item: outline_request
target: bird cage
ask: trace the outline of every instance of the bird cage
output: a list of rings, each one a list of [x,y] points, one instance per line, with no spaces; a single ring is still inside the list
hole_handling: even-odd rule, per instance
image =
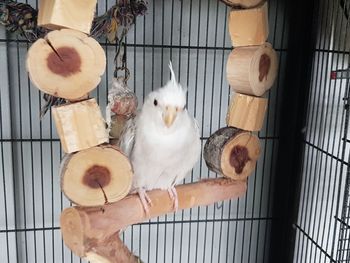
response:
[[[129,27],[118,28],[118,23],[111,19],[115,13],[122,17],[128,4],[136,4],[139,0],[124,1],[90,0],[80,7],[74,5],[80,1],[58,8],[62,0],[18,1],[2,0],[0,4],[0,187],[0,256],[5,263],[26,262],[100,262],[98,258],[81,257],[71,250],[62,238],[60,219],[62,212],[78,203],[66,197],[61,188],[66,182],[60,178],[61,161],[66,162],[65,153],[93,149],[104,148],[97,145],[107,141],[103,117],[108,119],[109,93],[116,70],[126,79],[128,88],[136,95],[140,108],[150,92],[165,85],[171,76],[168,66],[170,60],[178,82],[187,89],[186,106],[188,112],[197,120],[200,133],[201,156],[191,172],[183,181],[181,193],[185,194],[190,184],[203,180],[220,178],[225,171],[217,164],[222,156],[206,152],[217,133],[236,135],[236,128],[224,128],[231,126],[244,130],[251,143],[258,142],[260,147],[255,160],[250,159],[251,169],[243,179],[233,172],[228,180],[240,183],[240,192],[233,198],[164,214],[123,227],[120,236],[127,249],[143,262],[239,262],[243,263],[282,262],[349,262],[350,258],[350,137],[349,122],[350,106],[349,58],[350,50],[349,1],[338,0],[302,1],[272,0],[229,0],[147,1],[146,8],[132,19],[123,20]],[[38,67],[36,63],[27,63],[28,54],[35,41],[57,27],[79,30],[79,34],[70,34],[71,38],[87,43],[85,48],[101,46],[101,52],[94,55],[96,72],[86,76],[94,80],[93,86],[83,86],[90,91],[90,103],[80,101],[86,92],[69,95],[75,104],[61,105],[63,101],[47,94],[56,95],[57,90],[35,88],[39,81],[28,74],[28,67]],[[76,126],[83,127],[82,132],[89,131],[89,141],[72,138],[70,131],[56,129],[58,123],[67,122],[67,109]],[[103,203],[106,197],[101,195],[100,199],[92,200],[88,205],[99,203],[99,212],[114,216]],[[99,122],[91,129],[77,116],[98,116]],[[131,187],[127,179],[113,203],[121,202]],[[120,157],[120,151],[108,146],[105,150]],[[121,32],[124,44],[115,39],[116,32]],[[78,187],[69,183],[71,194],[76,194]],[[84,23],[79,23],[73,19],[79,12]],[[56,39],[43,45],[49,46],[62,39],[56,35]],[[126,173],[131,173],[131,169],[123,158]],[[132,116],[137,105],[132,95]],[[93,16],[100,18],[95,24],[90,22]],[[38,53],[31,52],[30,57],[38,59]],[[263,87],[253,78],[255,72]],[[69,144],[73,141],[78,142],[75,149]],[[258,34],[254,34],[255,25],[259,25]],[[45,11],[45,16],[37,12],[39,8]],[[90,32],[92,40],[83,34]],[[107,26],[100,21],[109,21]]]

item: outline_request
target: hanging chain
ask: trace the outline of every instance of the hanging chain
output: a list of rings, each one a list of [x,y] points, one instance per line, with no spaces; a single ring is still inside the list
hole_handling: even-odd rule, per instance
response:
[[[126,46],[125,42],[121,42],[123,43],[118,44],[118,46],[116,54],[114,59],[115,65],[114,77],[118,79],[123,79],[124,84],[126,84],[130,76],[130,72],[128,68],[127,67],[126,47]],[[118,73],[121,71],[124,71],[124,77],[118,76]],[[120,60],[120,62],[121,66],[118,66],[119,62],[118,60]]]

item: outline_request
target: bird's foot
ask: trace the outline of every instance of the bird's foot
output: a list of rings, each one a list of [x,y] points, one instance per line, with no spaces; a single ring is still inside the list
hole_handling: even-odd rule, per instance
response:
[[[178,197],[177,192],[174,186],[171,186],[171,187],[167,189],[170,197],[173,202],[173,207],[175,212],[177,212],[178,208]]]
[[[150,198],[146,192],[143,188],[141,188],[137,190],[137,192],[138,194],[143,207],[146,214],[148,216],[150,215],[149,206],[152,206],[152,202]]]

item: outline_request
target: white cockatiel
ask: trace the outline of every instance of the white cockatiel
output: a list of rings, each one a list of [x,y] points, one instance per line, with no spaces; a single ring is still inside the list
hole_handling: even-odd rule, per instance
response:
[[[141,110],[134,119],[127,124],[120,140],[120,147],[129,157],[133,166],[134,174],[132,191],[137,191],[144,207],[146,213],[149,213],[149,206],[152,202],[146,193],[147,190],[158,189],[167,190],[174,203],[174,209],[177,210],[178,206],[177,192],[174,186],[183,180],[190,172],[199,158],[201,149],[199,129],[196,121],[189,114],[185,107],[187,90],[176,81],[174,73],[170,62],[171,79],[166,85],[150,93],[147,97]]]

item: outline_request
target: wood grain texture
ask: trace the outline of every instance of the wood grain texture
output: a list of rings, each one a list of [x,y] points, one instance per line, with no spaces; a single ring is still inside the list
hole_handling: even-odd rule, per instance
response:
[[[243,130],[250,131],[258,131],[262,128],[264,120],[268,102],[267,98],[262,98],[236,93],[231,98],[229,107],[226,118],[226,124],[229,126],[238,128]]]
[[[38,25],[48,28],[53,30],[63,28],[68,28],[73,29],[89,34],[94,16],[97,0],[41,0],[39,2]]]
[[[99,107],[95,99],[94,98],[83,101],[52,107],[52,113],[61,142],[64,153],[70,153],[83,150],[103,143],[108,142],[109,136]]]
[[[239,93],[256,96],[261,96],[268,90],[271,88],[276,78],[278,67],[277,55],[275,51],[269,43],[258,46],[240,47],[234,49],[229,55],[226,68],[227,79],[232,89]]]
[[[107,238],[103,240],[97,240],[91,239],[88,241],[91,248],[89,250],[84,258],[91,263],[140,263],[137,257],[133,255],[120,239],[118,231],[116,233]]]
[[[26,67],[30,78],[35,86],[44,92],[54,96],[64,98],[68,100],[75,100],[79,99],[97,87],[105,70],[106,64],[106,59],[104,51],[97,41],[80,32],[68,29],[63,29],[50,32],[44,39],[39,39],[32,45],[28,51],[26,62]]]
[[[231,39],[232,45],[235,47],[245,46],[260,45],[264,44],[268,37],[269,32],[268,15],[268,6],[266,1],[264,3],[255,8],[249,9],[232,9],[230,13],[228,21],[229,31]]]
[[[68,247],[77,255],[84,258],[91,251],[97,252],[94,242],[102,242],[122,229],[130,225],[144,221],[152,217],[156,217],[173,211],[173,202],[170,198],[167,191],[157,190],[148,192],[153,204],[150,208],[150,214],[146,215],[142,205],[138,196],[134,194],[130,195],[116,203],[96,208],[76,207],[67,208],[62,212],[60,221],[63,240]],[[224,178],[204,180],[190,184],[180,185],[176,187],[179,200],[179,209],[186,209],[198,206],[206,206],[221,201],[240,197],[246,192],[247,186],[247,181],[236,181]],[[117,262],[115,261],[106,261],[109,262]]]
[[[260,154],[260,145],[259,140],[255,135],[233,127],[226,127],[220,129],[210,136],[205,145],[203,156],[209,169],[224,176],[237,180],[245,180],[252,172],[255,168],[256,162]]]
[[[131,164],[126,156],[116,147],[109,145],[102,145],[100,146],[91,148],[72,154],[68,155],[62,160],[60,173],[61,179],[61,188],[63,192],[69,200],[76,204],[86,206],[100,206],[108,203],[115,202],[125,197],[129,192],[131,187],[133,172]]]

